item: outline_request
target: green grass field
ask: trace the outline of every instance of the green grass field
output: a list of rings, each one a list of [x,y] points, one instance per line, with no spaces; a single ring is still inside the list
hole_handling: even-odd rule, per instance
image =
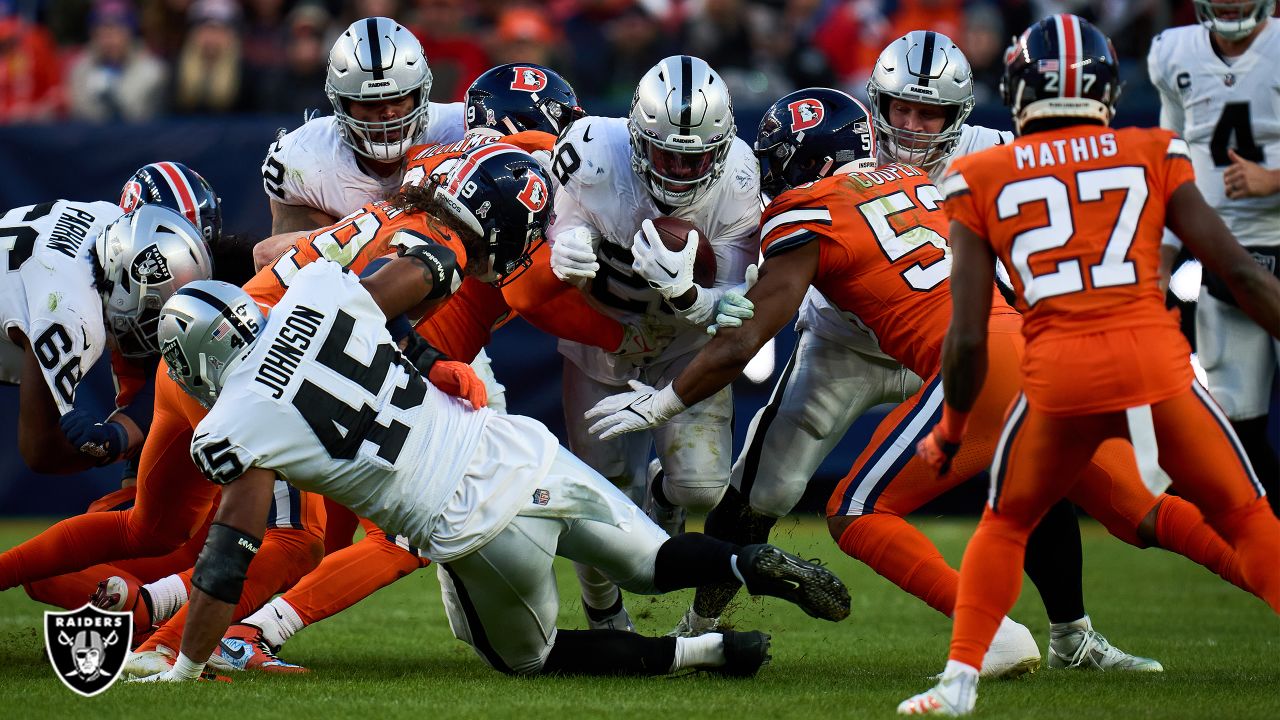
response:
[[[773,661],[753,680],[728,680],[697,674],[668,679],[510,679],[491,670],[449,633],[432,570],[419,572],[382,591],[346,613],[304,631],[290,642],[282,655],[313,669],[309,676],[277,678],[239,673],[233,684],[203,683],[174,686],[116,686],[88,701],[67,691],[53,676],[45,658],[40,631],[43,609],[17,589],[0,594],[0,702],[6,718],[322,718],[618,718],[764,718],[891,717],[897,702],[929,685],[926,677],[942,669],[950,627],[947,620],[840,553],[817,520],[785,521],[775,536],[776,543],[803,556],[824,558],[848,584],[853,595],[853,617],[838,625],[816,621],[778,600],[744,601],[731,613],[734,626],[773,633]],[[1020,680],[982,684],[977,715],[984,718],[1051,718],[1099,720],[1106,718],[1280,718],[1280,621],[1261,603],[1182,558],[1155,550],[1139,551],[1112,539],[1090,522],[1084,528],[1086,596],[1096,627],[1122,648],[1162,660],[1166,673],[1140,676],[1043,670]],[[627,597],[640,631],[659,635],[671,629],[692,595],[686,592],[657,598]],[[921,520],[921,525],[955,564],[973,527],[973,520]],[[1028,586],[1013,616],[1033,629],[1044,651],[1048,627],[1035,590]],[[563,628],[584,626],[573,574],[567,565],[560,568]],[[10,521],[0,524],[0,547],[9,547],[42,529],[42,522]]]

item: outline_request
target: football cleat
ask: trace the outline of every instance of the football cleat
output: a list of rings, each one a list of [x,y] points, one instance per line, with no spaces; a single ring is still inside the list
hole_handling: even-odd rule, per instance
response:
[[[590,610],[587,614],[588,628],[592,630],[616,630],[630,632],[636,632],[635,627],[631,618],[626,608],[619,603],[619,611],[615,613],[599,619],[592,618]]]
[[[944,672],[941,679],[935,687],[901,702],[896,709],[899,715],[923,715],[956,716],[967,715],[973,711],[976,701],[977,676],[971,669],[966,671],[956,670]]]
[[[275,652],[263,638],[260,630],[253,626],[240,624],[231,626],[211,655],[207,663],[210,668],[219,672],[230,672],[250,670],[271,673],[282,673],[294,674],[310,672],[307,668],[284,661],[277,656]]]
[[[1033,636],[1025,626],[1005,617],[998,628],[989,648],[983,659],[980,675],[981,679],[1012,679],[1034,671],[1040,666],[1041,656]]]
[[[801,559],[769,544],[745,545],[737,558],[737,568],[749,593],[753,595],[767,595],[787,600],[797,605],[812,617],[834,621],[844,620],[850,613],[850,596],[842,581],[824,567]]]
[[[725,664],[719,667],[707,668],[707,671],[731,677],[747,678],[755,676],[763,665],[767,664],[771,661],[770,648],[771,635],[758,631],[737,632],[730,630],[721,631],[723,639],[723,649],[725,657]]]
[[[1072,623],[1064,634],[1049,639],[1048,667],[1052,669],[1078,669],[1111,670],[1137,672],[1163,672],[1163,666],[1156,660],[1129,654],[1111,645],[1105,637],[1093,629],[1088,616]]]
[[[125,678],[142,678],[164,672],[172,668],[178,653],[165,645],[157,645],[156,650],[130,653],[123,667],[122,671]]]
[[[132,613],[134,629],[133,634],[134,647],[138,646],[151,634],[153,627],[151,608],[147,591],[134,580],[119,576],[112,576],[99,582],[96,591],[90,596],[89,603],[102,610]]]
[[[705,618],[697,614],[691,607],[681,619],[674,630],[668,633],[666,637],[694,637],[718,630],[720,622],[719,617]]]

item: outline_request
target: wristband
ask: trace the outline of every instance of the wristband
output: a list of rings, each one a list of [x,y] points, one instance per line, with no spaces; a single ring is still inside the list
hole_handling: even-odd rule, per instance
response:
[[[950,405],[944,402],[942,416],[938,426],[942,439],[953,444],[957,444],[961,442],[966,430],[969,413],[956,410]]]

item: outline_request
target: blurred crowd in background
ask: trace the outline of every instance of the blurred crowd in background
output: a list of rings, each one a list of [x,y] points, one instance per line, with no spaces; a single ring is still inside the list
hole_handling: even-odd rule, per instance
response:
[[[558,69],[573,83],[586,109],[627,107],[639,76],[658,60],[681,51],[702,57],[721,73],[739,105],[765,105],[791,90],[816,85],[839,87],[861,96],[874,59],[887,42],[911,29],[932,29],[952,36],[974,65],[978,104],[997,104],[1003,52],[1012,35],[1046,14],[1067,11],[1089,18],[1115,40],[1130,93],[1146,99],[1145,55],[1153,36],[1164,28],[1194,21],[1191,1],[1141,0],[552,0],[540,3],[493,0],[0,0],[0,123],[36,123],[68,119],[103,122],[140,121],[169,116],[331,111],[324,90],[326,58],[334,39],[352,20],[372,16],[394,17],[420,37],[435,78],[430,98],[440,102],[460,100],[471,80],[493,64],[532,61]]]

